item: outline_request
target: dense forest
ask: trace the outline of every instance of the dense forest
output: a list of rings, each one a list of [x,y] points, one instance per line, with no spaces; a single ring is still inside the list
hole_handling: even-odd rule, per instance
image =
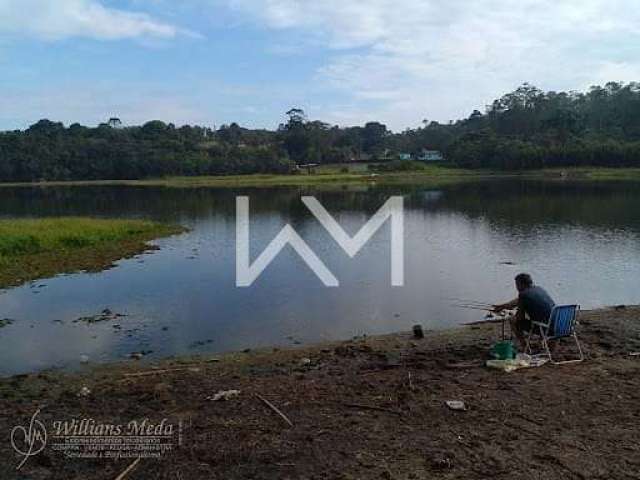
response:
[[[640,166],[640,83],[612,83],[594,87],[585,92],[544,92],[533,86],[526,84],[496,100],[482,112],[475,110],[468,118],[445,124],[425,120],[420,127],[393,134],[383,123],[370,122],[363,126],[341,128],[316,120],[309,120],[302,109],[295,108],[286,113],[287,121],[274,130],[245,129],[234,123],[215,129],[197,126],[178,127],[156,120],[134,127],[123,127],[117,118],[92,129],[76,124],[65,127],[62,123],[42,120],[23,131],[0,132],[0,181],[127,179],[173,175],[213,175],[255,173],[285,173],[295,171],[295,165],[358,162],[388,162],[391,167],[403,168],[397,160],[401,154],[417,157],[425,150],[440,150],[451,164],[473,168],[520,169],[554,166]]]

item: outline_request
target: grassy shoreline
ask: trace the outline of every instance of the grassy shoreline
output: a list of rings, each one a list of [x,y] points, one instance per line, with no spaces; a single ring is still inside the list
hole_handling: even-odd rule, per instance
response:
[[[152,248],[146,243],[153,239],[178,233],[183,231],[182,227],[140,220],[104,219],[71,217],[36,219],[12,219],[0,220],[0,288],[15,286],[35,279],[82,270],[97,271],[107,268],[116,260],[129,257]]]
[[[217,176],[171,177],[134,180],[52,181],[25,183],[0,183],[0,187],[98,186],[119,186],[194,188],[202,187],[217,188],[242,187],[299,186],[334,184],[365,184],[378,183],[382,184],[405,183],[438,183],[493,178],[550,178],[580,180],[640,180],[640,168],[614,168],[592,167],[551,168],[538,170],[514,171],[474,170],[441,166],[426,165],[423,169],[415,170],[373,173],[362,168],[343,173],[337,166],[320,167],[317,173],[289,175],[279,174],[261,174]]]
[[[308,174],[304,173],[296,174],[261,174],[210,176],[181,176],[132,180],[107,180],[32,182],[18,183],[0,183],[0,187],[67,186],[85,186],[95,185],[171,187],[185,188],[192,187],[223,187],[300,186],[320,184],[364,184],[374,182],[387,182],[416,180],[423,181],[433,181],[492,175],[490,172],[479,174],[473,171],[439,166],[427,166],[421,170],[390,172],[371,172],[362,168],[353,169],[348,172],[342,172],[337,166],[325,166],[318,169],[316,173]]]

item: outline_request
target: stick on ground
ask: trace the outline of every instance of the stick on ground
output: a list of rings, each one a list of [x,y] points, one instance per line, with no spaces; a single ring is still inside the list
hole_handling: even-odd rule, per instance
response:
[[[115,480],[123,480],[137,465],[140,461],[142,457],[139,457],[131,463],[120,475],[117,476]]]
[[[176,368],[142,371],[144,372],[128,373],[123,374],[126,377],[140,377],[166,373],[182,371],[191,371],[195,373],[200,371],[200,369],[196,367],[179,367],[181,368]]]
[[[265,398],[260,395],[256,393],[255,396],[268,406],[271,409],[281,417],[289,426],[293,427],[293,424],[285,414],[281,411]]]

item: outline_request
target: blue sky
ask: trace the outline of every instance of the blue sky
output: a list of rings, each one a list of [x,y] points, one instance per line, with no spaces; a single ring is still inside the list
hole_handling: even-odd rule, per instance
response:
[[[585,89],[598,82],[640,80],[640,13],[632,0],[544,0],[530,1],[482,0],[454,2],[443,0],[182,0],[0,0],[0,129],[24,128],[41,118],[94,125],[114,115],[131,125],[154,119],[180,124],[193,123],[216,126],[233,121],[252,127],[275,128],[292,105],[305,109],[310,117],[342,125],[362,124],[373,119],[384,122],[396,130],[418,126],[424,118],[441,121],[459,118],[528,80],[544,89]]]

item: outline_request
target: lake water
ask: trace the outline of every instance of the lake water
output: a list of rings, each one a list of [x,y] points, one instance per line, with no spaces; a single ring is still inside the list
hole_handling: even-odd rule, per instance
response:
[[[129,352],[151,350],[150,358],[296,344],[411,329],[412,324],[421,323],[428,329],[444,328],[483,318],[483,313],[454,307],[451,297],[502,302],[514,297],[513,276],[526,270],[561,303],[580,303],[584,308],[624,303],[638,303],[640,272],[640,183],[582,183],[503,180],[460,184],[437,188],[416,185],[303,188],[190,189],[115,187],[1,188],[0,217],[78,215],[143,218],[179,223],[191,229],[188,233],[156,241],[161,250],[117,262],[115,268],[97,274],[81,273],[42,280],[0,292],[0,318],[13,318],[15,323],[0,329],[0,375],[5,375],[53,367],[77,368],[82,354],[95,363],[127,358]],[[291,224],[341,282],[340,288],[326,288],[291,248],[284,249],[251,288],[235,287],[235,195],[250,196],[252,260],[286,224]],[[314,195],[352,236],[392,194],[405,197],[405,287],[390,287],[390,230],[388,221],[353,260],[347,256],[300,201],[301,195]],[[115,321],[90,324],[72,321],[79,317],[99,314],[104,308],[127,315]]]

